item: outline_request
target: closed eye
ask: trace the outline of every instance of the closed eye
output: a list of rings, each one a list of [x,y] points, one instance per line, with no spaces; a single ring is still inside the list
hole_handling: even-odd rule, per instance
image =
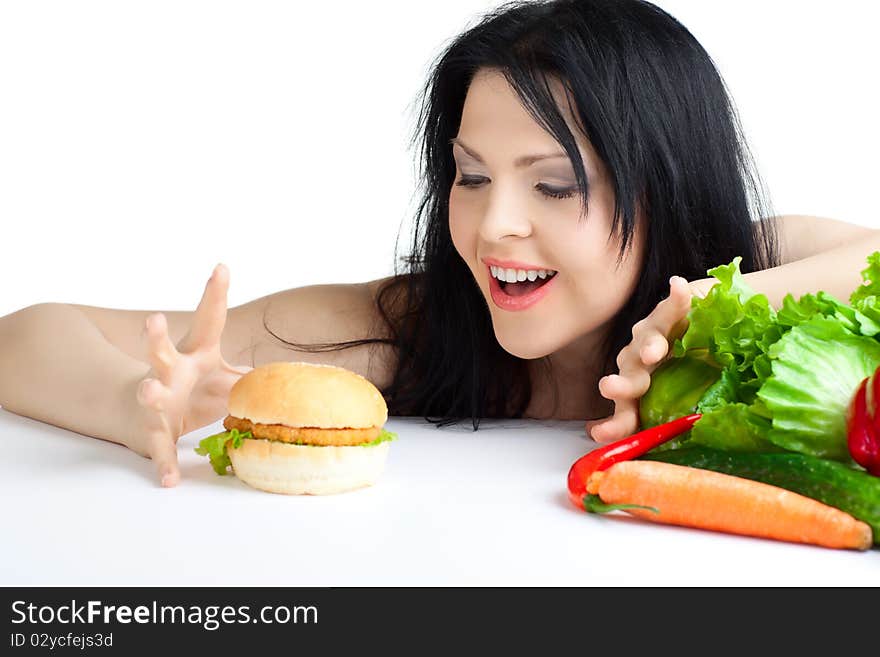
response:
[[[577,193],[578,188],[564,188],[560,189],[549,186],[543,183],[539,183],[534,187],[546,197],[557,199],[563,199],[570,198]],[[479,187],[483,181],[489,180],[484,177],[471,177],[463,176],[460,180],[456,182],[456,186],[471,188]]]

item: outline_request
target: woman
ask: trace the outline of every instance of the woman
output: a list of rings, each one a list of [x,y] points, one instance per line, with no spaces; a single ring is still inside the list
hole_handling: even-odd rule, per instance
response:
[[[470,417],[476,430],[482,417],[584,419],[594,440],[611,441],[638,428],[637,403],[674,337],[682,331],[692,294],[704,294],[712,284],[705,271],[741,255],[747,282],[779,306],[784,295],[823,289],[844,299],[856,284],[867,253],[880,248],[878,232],[834,221],[807,217],[770,217],[730,100],[709,56],[682,24],[651,4],[635,0],[566,0],[505,4],[454,40],[438,59],[427,82],[419,125],[424,191],[406,269],[389,278],[356,285],[316,286],[287,290],[226,311],[229,271],[218,265],[195,313],[147,313],[62,304],[39,304],[0,319],[0,405],[13,412],[122,444],[155,461],[164,487],[179,481],[175,441],[182,435],[224,417],[228,389],[246,369],[275,360],[306,360],[336,364],[363,374],[383,390],[391,415],[421,415],[442,423]]]

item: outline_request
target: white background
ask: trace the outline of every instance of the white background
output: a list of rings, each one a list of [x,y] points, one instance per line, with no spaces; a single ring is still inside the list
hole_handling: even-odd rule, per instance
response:
[[[231,269],[230,307],[282,289],[309,284],[364,281],[391,274],[397,232],[405,249],[414,204],[416,152],[408,148],[419,93],[431,62],[446,43],[495,3],[469,0],[307,3],[242,1],[44,2],[30,1],[0,3],[0,316],[38,302],[59,301],[132,309],[190,310],[195,307],[214,264],[224,261]],[[875,199],[878,168],[878,9],[871,2],[741,1],[662,0],[657,3],[685,24],[712,55],[729,85],[778,213],[817,214],[880,228]]]
[[[566,497],[566,472],[590,446],[580,421],[484,420],[475,436],[468,422],[439,429],[419,418],[390,417],[386,426],[399,436],[392,444],[384,473],[373,486],[335,495],[315,496],[272,495],[251,488],[232,475],[217,477],[206,459],[192,451],[200,439],[223,429],[220,421],[181,437],[179,453],[183,481],[173,490],[156,485],[154,463],[121,446],[99,440],[86,440],[65,430],[0,410],[0,434],[5,454],[0,461],[0,494],[5,501],[3,539],[0,543],[0,584],[7,586],[733,586],[878,586],[880,550],[856,552],[656,524],[623,514],[597,515],[578,511]],[[593,597],[585,600],[585,613],[601,613]],[[267,554],[267,546],[287,560],[248,557]]]

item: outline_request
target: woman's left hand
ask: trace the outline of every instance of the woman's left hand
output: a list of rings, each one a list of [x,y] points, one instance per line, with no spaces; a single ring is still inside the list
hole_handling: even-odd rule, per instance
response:
[[[616,356],[619,373],[606,376],[599,380],[599,392],[606,398],[614,402],[614,413],[610,417],[586,422],[586,431],[597,442],[606,443],[621,439],[636,432],[639,427],[639,400],[649,388],[653,371],[666,359],[675,340],[683,335],[687,327],[687,317],[694,294],[704,296],[710,285],[718,281],[705,279],[690,283],[680,276],[673,276],[670,280],[670,294],[657,305],[650,315],[636,323],[632,329],[632,341]]]

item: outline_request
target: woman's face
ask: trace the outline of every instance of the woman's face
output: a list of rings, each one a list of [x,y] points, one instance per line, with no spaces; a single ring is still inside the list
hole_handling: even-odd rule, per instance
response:
[[[614,200],[605,169],[588,142],[577,129],[560,83],[550,82],[558,105],[577,140],[589,184],[587,217],[579,221],[581,207],[573,167],[557,142],[530,116],[499,71],[479,70],[468,90],[459,132],[452,147],[457,171],[449,200],[450,229],[455,248],[470,268],[488,304],[497,340],[507,352],[525,359],[541,358],[567,347],[584,349],[576,355],[589,359],[612,318],[619,312],[633,291],[642,262],[643,228],[639,219],[632,244],[619,268],[616,263],[620,241],[610,237]],[[504,265],[505,274],[527,279],[513,284],[492,280],[491,264]],[[530,163],[516,162],[527,155],[562,154]],[[546,278],[527,270],[551,270],[558,273]],[[545,193],[569,196],[562,198],[549,197]]]

